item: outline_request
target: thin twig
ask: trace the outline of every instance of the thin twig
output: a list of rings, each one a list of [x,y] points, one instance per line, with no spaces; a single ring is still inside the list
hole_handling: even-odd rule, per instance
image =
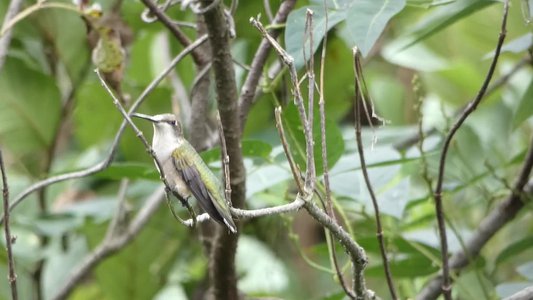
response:
[[[160,187],[149,196],[141,210],[137,214],[135,218],[121,235],[103,239],[101,243],[76,266],[69,276],[69,278],[52,299],[57,300],[66,299],[74,289],[83,279],[89,273],[101,262],[105,259],[116,253],[134,240],[150,218],[157,210],[163,200],[164,188]]]
[[[353,53],[353,59],[354,75],[356,79],[355,82],[355,128],[357,147],[361,166],[361,170],[364,178],[367,189],[371,198],[375,214],[376,226],[376,235],[377,237],[387,282],[392,299],[397,299],[397,296],[393,281],[383,235],[379,205],[369,177],[364,154],[364,147],[361,135],[361,114],[360,107],[366,100],[366,95],[364,95],[364,88],[358,84],[365,81],[361,77],[363,76],[360,61],[360,53],[357,48],[354,48]]]
[[[506,26],[509,7],[509,0],[504,1],[504,10],[502,23],[494,57],[486,77],[479,91],[473,101],[469,103],[452,127],[445,139],[442,150],[439,164],[439,168],[436,187],[434,192],[435,204],[435,208],[441,245],[443,283],[442,288],[445,300],[451,300],[451,283],[449,269],[448,252],[448,248],[444,213],[442,205],[442,192],[446,160],[449,147],[454,136],[467,118],[477,107],[482,100],[495,70],[500,53],[506,34]]]
[[[255,52],[253,60],[251,64],[251,69],[246,78],[240,92],[239,102],[240,108],[240,116],[241,130],[244,130],[245,124],[250,110],[254,102],[254,100],[258,98],[257,88],[261,75],[264,66],[271,48],[270,42],[265,38],[263,38],[256,52]],[[296,0],[285,0],[280,6],[273,21],[271,22],[273,25],[285,23],[288,15],[295,5]],[[272,30],[268,32],[270,36],[275,39],[279,36],[280,32],[279,30]]]
[[[47,178],[36,183],[27,188],[15,197],[9,208],[10,212],[32,193],[52,184],[72,179],[85,177],[101,171],[107,168],[113,160],[117,146],[127,125],[127,121],[125,119],[121,124],[115,136],[110,148],[109,153],[104,159],[104,160],[88,168],[79,171],[71,172]],[[170,72],[174,69],[175,65],[179,62],[195,48],[204,43],[207,39],[207,35],[203,35],[190,45],[181,51],[172,61],[164,71],[149,84],[137,99],[132,105],[128,113],[129,114],[134,113],[146,98],[168,74]],[[1,224],[3,221],[3,217],[0,221]]]
[[[297,73],[293,58],[283,49],[275,39],[271,37],[262,24],[254,18],[251,18],[250,21],[253,26],[257,28],[260,32],[269,42],[276,51],[288,68],[293,88],[292,90],[294,98],[294,102],[298,110],[304,131],[304,135],[306,142],[307,164],[307,173],[305,178],[304,193],[313,193],[313,189],[315,181],[314,166],[314,157],[309,153],[313,153],[313,137],[307,114],[304,105],[303,98],[301,92]]]
[[[8,263],[8,281],[10,285],[11,293],[13,300],[17,300],[18,298],[16,278],[17,278],[15,268],[14,259],[12,251],[12,244],[16,240],[11,236],[9,219],[10,215],[9,206],[9,190],[7,181],[7,177],[4,164],[3,157],[0,149],[0,169],[3,185],[3,212],[5,223],[4,230],[6,243]]]
[[[220,117],[220,115],[217,111],[216,119],[217,117],[217,122],[219,133],[219,137],[221,149],[221,159],[223,166],[223,170],[225,190],[225,199],[229,207],[231,207],[231,186],[229,164],[229,156],[228,156],[222,123]]]
[[[296,183],[298,188],[299,193],[304,194],[304,185],[302,181],[300,171],[294,160],[293,156],[291,154],[283,127],[281,117],[282,108],[279,106],[275,108],[275,115],[276,125],[280,139],[290,167],[291,168],[291,172]]]
[[[320,119],[321,147],[323,175],[323,179],[325,188],[325,212],[340,226],[335,214],[331,197],[331,189],[329,179],[329,168],[327,154],[326,122],[325,105],[325,92],[324,85],[325,63],[327,44],[327,34],[325,34],[323,39],[320,63],[319,86],[319,102],[318,100]],[[331,241],[331,258],[340,284],[346,295],[352,299],[356,298],[353,291],[346,285],[342,270],[339,264],[335,248],[335,244],[333,241],[333,235],[328,231],[329,240]],[[329,19],[328,18],[327,4],[325,0],[324,1],[325,22],[324,27],[327,31]]]
[[[504,226],[513,219],[526,204],[527,198],[533,194],[533,183],[529,182],[533,166],[533,137],[529,145],[529,149],[524,163],[511,192],[507,199],[495,208],[479,223],[476,231],[465,244],[465,250],[456,253],[450,257],[450,269],[457,271],[463,269],[474,259],[478,256],[481,250],[492,237]],[[422,300],[436,299],[442,291],[441,287],[443,283],[443,276],[438,276],[429,282],[423,290],[418,294],[417,299]]]
[[[12,29],[8,29],[0,38],[0,71],[2,70],[7,54],[11,40],[12,33]],[[20,9],[22,5],[23,0],[11,0],[9,6],[3,19],[3,23],[2,28],[5,28],[12,18],[16,16]]]
[[[308,181],[307,188],[314,190],[315,188],[315,179],[316,175],[314,155],[314,139],[313,135],[314,117],[314,105],[315,83],[314,62],[313,47],[314,43],[313,34],[313,11],[307,8],[306,15],[306,27],[307,32],[306,36],[309,41],[309,59],[306,64],[308,84],[308,100],[307,123],[310,135],[306,135],[306,147],[307,164],[306,181]],[[304,54],[305,52],[305,46],[304,48]]]

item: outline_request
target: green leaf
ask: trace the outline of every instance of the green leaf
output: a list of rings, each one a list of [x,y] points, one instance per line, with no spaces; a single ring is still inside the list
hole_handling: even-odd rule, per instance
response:
[[[7,59],[0,75],[0,142],[17,156],[32,155],[27,161],[23,160],[25,164],[38,163],[39,156],[35,155],[37,151],[46,149],[52,142],[61,111],[60,93],[53,79],[40,72],[29,68],[21,61],[17,59]]]
[[[113,256],[103,261],[98,265],[93,273],[95,278],[107,299],[128,299],[133,300],[152,299],[165,284],[165,280],[179,252],[187,250],[191,246],[183,243],[190,242],[186,238],[187,229],[183,226],[178,225],[169,212],[167,205],[161,205],[158,211],[153,215],[140,233],[136,235],[131,243]],[[108,224],[103,224],[97,227],[93,226],[86,231],[92,249],[105,235],[105,231]]]
[[[533,240],[533,236],[528,236],[524,238],[511,244],[506,246],[498,255],[495,261],[496,265],[500,264],[504,262],[510,258],[512,258],[519,254],[523,252],[531,249],[531,241]]]
[[[533,284],[532,282],[525,282],[521,281],[523,282],[505,282],[497,285],[496,288],[497,296],[501,299],[503,299],[512,295],[524,289],[532,286]]]
[[[304,57],[304,50],[308,60],[311,55],[309,52],[310,41],[305,35],[306,13],[308,9],[313,10],[313,30],[312,28],[313,38],[312,53],[314,54],[326,32],[325,28],[326,24],[326,16],[323,5],[318,6],[308,6],[302,7],[291,12],[288,17],[286,24],[285,37],[285,43],[286,51],[293,57],[296,68],[299,68],[303,66],[305,62]],[[340,10],[329,8],[327,12],[327,31],[346,18],[346,10],[342,9]]]
[[[517,38],[507,42],[502,46],[500,53],[509,52],[516,53],[520,53],[526,51],[533,45],[533,33],[529,32]],[[495,52],[493,51],[484,56],[483,58],[486,59],[494,57]]]
[[[488,0],[458,0],[450,4],[437,8],[418,23],[409,34],[411,38],[409,43],[406,44],[403,48],[407,48],[427,38],[449,26],[462,19],[498,1]]]
[[[267,159],[272,151],[272,146],[265,142],[258,140],[242,140],[242,153],[244,157],[255,158],[263,158]],[[202,152],[200,155],[204,161],[204,162],[208,164],[213,162],[220,161],[221,157],[220,151],[220,147],[216,147],[209,150]]]
[[[238,284],[239,289],[246,293],[273,293],[280,292],[287,288],[289,282],[289,278],[284,264],[266,245],[252,237],[240,236],[236,257],[237,272],[241,274]]]
[[[297,164],[303,172],[306,168],[306,144],[301,121],[295,105],[291,103],[287,106],[282,115],[283,123],[288,141],[290,145],[290,150]],[[344,140],[337,124],[326,119],[326,139],[328,167],[332,168],[342,155],[344,148]],[[321,146],[320,121],[317,110],[315,111],[313,130],[314,150],[314,157],[317,176],[323,174],[323,164]]]
[[[519,273],[526,278],[531,281],[533,281],[533,262],[529,262],[519,266],[517,269],[518,273]]]
[[[533,99],[533,78],[529,84],[528,88],[520,100],[517,108],[514,114],[513,121],[513,128],[516,128],[529,118],[533,113],[533,101],[530,100]]]
[[[350,47],[357,46],[361,52],[363,56],[366,56],[370,51],[391,18],[402,10],[405,5],[405,0],[361,0],[353,2],[354,3],[347,12],[346,24],[349,32],[349,42]]]

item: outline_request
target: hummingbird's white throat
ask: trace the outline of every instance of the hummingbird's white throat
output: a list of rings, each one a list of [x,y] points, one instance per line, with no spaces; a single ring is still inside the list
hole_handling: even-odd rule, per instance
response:
[[[152,143],[152,147],[159,161],[166,161],[171,155],[174,150],[180,146],[183,142],[183,137],[179,136],[178,130],[175,126],[169,123],[165,122],[159,122],[153,123],[154,133]]]

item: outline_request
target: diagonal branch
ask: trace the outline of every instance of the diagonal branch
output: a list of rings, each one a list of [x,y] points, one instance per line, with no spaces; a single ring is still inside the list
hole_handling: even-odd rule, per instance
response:
[[[449,147],[454,136],[464,122],[477,107],[483,98],[494,73],[500,53],[506,34],[506,26],[509,7],[509,0],[505,0],[504,5],[503,19],[501,25],[500,33],[495,52],[495,54],[486,77],[479,91],[474,99],[468,104],[466,108],[461,114],[447,135],[442,150],[439,165],[437,183],[434,194],[435,202],[435,207],[441,246],[442,268],[442,277],[443,275],[442,289],[445,300],[451,300],[451,285],[448,256],[448,249],[446,232],[445,219],[442,203],[442,192],[446,160]]]

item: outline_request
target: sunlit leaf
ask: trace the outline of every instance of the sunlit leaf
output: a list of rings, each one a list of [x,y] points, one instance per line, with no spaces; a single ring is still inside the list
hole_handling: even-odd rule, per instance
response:
[[[405,48],[409,47],[429,37],[456,22],[498,1],[488,0],[458,0],[450,4],[435,8],[433,12],[424,17],[411,31],[410,35],[411,39],[404,47]]]
[[[500,264],[508,260],[509,259],[514,257],[525,251],[530,250],[531,250],[531,241],[533,240],[533,236],[528,236],[526,237],[508,245],[500,252],[495,261],[496,264]]]
[[[289,278],[282,261],[277,258],[273,252],[258,240],[242,235],[239,239],[239,244],[236,257],[237,270],[242,276],[238,283],[239,288],[247,293],[268,293],[279,292],[285,289],[289,282]]]
[[[313,42],[312,53],[314,54],[326,32],[326,15],[324,11],[324,7],[322,5],[318,6],[313,6],[303,7],[295,10],[290,13],[286,23],[285,38],[285,43],[286,51],[293,57],[296,68],[299,68],[303,66],[305,62],[304,57],[304,50],[306,59],[308,59],[312,56],[309,52],[309,38],[305,37],[306,12],[309,9],[313,11]],[[342,9],[335,9],[329,8],[327,12],[327,29],[328,31],[334,26],[346,18],[346,10]]]
[[[288,141],[290,145],[290,150],[301,171],[305,171],[306,165],[306,144],[301,121],[295,105],[291,104],[283,111],[282,117]],[[336,124],[326,119],[326,135],[327,157],[329,168],[332,168],[342,155],[344,148],[344,143],[341,132]],[[314,157],[317,175],[323,174],[321,145],[320,122],[319,117],[315,111],[313,131],[314,148]]]
[[[22,162],[29,167],[39,159],[38,151],[46,149],[52,142],[61,111],[60,93],[53,79],[43,73],[29,68],[21,61],[17,59],[7,59],[0,75],[0,139],[2,144],[18,156],[33,155]]]
[[[405,0],[361,0],[353,2],[354,3],[347,12],[346,24],[350,35],[349,45],[352,47],[357,46],[361,52],[363,56],[367,56],[370,51],[391,18],[402,10],[405,5]]]
[[[533,113],[533,101],[530,100],[533,99],[533,80],[531,80],[529,85],[524,95],[520,98],[518,106],[514,114],[513,123],[513,128],[516,128],[529,118]]]

